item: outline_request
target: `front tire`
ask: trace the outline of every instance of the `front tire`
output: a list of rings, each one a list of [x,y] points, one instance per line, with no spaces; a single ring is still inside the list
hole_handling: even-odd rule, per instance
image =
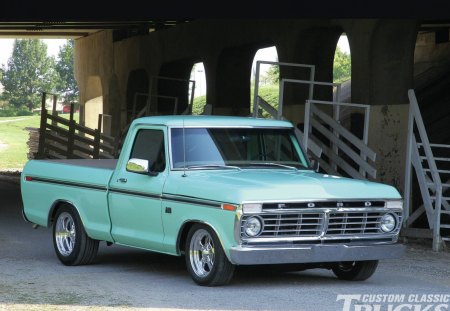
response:
[[[333,266],[332,270],[339,279],[355,281],[362,281],[367,279],[373,275],[378,265],[378,260],[371,260],[369,261],[362,261],[344,262],[340,262]]]
[[[235,266],[231,264],[226,256],[218,238],[214,231],[208,226],[200,224],[195,224],[189,231],[186,241],[185,250],[185,259],[187,268],[193,280],[198,284],[204,286],[216,286],[228,284],[234,273]]]
[[[90,238],[86,233],[79,216],[75,209],[68,205],[64,205],[57,210],[53,227],[53,242],[55,251],[58,258],[64,265],[73,266],[90,264],[95,258],[98,251],[99,241]]]

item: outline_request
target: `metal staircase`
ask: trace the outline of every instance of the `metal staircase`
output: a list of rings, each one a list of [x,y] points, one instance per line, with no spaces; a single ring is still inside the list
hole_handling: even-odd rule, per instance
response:
[[[425,232],[430,231],[433,242],[433,251],[440,251],[445,245],[445,241],[450,241],[450,171],[448,168],[450,164],[450,145],[430,143],[428,137],[420,111],[414,90],[408,90],[408,94],[410,105],[408,128],[407,150],[405,175],[404,204],[405,215],[404,220],[404,227],[407,235],[414,235],[414,232]],[[411,194],[412,176],[411,167],[414,168],[415,173],[419,186],[423,204],[415,209],[411,205]],[[428,228],[417,228],[413,226],[424,213],[426,215]],[[426,233],[421,235],[426,237]]]

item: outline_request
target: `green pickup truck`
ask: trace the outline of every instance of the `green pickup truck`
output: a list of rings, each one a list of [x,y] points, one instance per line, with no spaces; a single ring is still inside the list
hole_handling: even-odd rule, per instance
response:
[[[53,242],[56,255],[64,265],[79,265],[92,263],[97,253],[99,242],[114,243],[177,256],[184,255],[188,271],[197,284],[210,286],[227,284],[232,278],[236,265],[293,265],[299,269],[320,268],[331,269],[338,278],[349,280],[366,280],[376,271],[378,260],[402,256],[405,247],[397,242],[402,220],[402,201],[397,189],[383,184],[318,173],[311,166],[290,122],[240,117],[210,116],[157,116],[136,119],[130,127],[118,160],[30,160],[22,171],[21,182],[24,219],[36,225],[53,228]]]

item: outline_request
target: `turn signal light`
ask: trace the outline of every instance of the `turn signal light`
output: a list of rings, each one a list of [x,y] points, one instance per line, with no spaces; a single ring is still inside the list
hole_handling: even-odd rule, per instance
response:
[[[222,209],[225,210],[232,211],[236,211],[237,207],[237,206],[229,204],[222,204]]]

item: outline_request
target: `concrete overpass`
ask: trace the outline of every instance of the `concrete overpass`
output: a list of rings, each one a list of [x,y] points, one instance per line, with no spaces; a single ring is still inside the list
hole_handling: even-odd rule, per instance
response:
[[[346,19],[332,18],[310,19],[167,19],[139,21],[55,22],[0,22],[0,37],[58,37],[75,38],[75,76],[80,90],[81,122],[96,128],[98,113],[110,114],[112,118],[112,128],[119,129],[125,127],[130,117],[129,112],[135,93],[148,93],[153,76],[167,76],[179,79],[188,79],[193,65],[198,62],[204,62],[207,84],[207,103],[212,105],[212,114],[239,115],[248,115],[250,111],[250,74],[253,58],[258,49],[271,46],[276,46],[280,62],[298,63],[316,65],[316,81],[332,81],[334,52],[340,35],[345,32],[349,41],[352,59],[352,77],[351,102],[371,105],[369,137],[369,145],[377,154],[377,180],[390,184],[402,191],[404,175],[408,107],[407,89],[415,88],[424,96],[420,99],[426,102],[427,94],[440,94],[449,87],[450,80],[443,79],[450,71],[450,51],[449,34],[450,20],[404,19]],[[284,105],[284,116],[296,124],[303,122],[303,114],[307,91],[300,89],[286,89]],[[178,113],[182,112],[188,104],[188,85],[178,85],[160,82],[152,90],[152,95],[174,96],[179,99]],[[429,120],[436,114],[450,115],[447,101],[427,111]],[[305,74],[281,68],[281,77],[304,78]],[[332,90],[318,90],[315,99],[332,100]],[[440,135],[443,130],[437,130],[437,137],[448,143],[449,137]],[[432,87],[441,80],[439,92]]]

